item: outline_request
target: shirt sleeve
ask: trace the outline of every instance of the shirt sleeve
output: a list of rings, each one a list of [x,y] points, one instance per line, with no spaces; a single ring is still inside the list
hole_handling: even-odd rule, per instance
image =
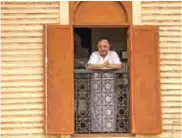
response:
[[[112,54],[113,62],[115,64],[122,64],[118,55],[114,50]]]
[[[88,60],[88,64],[96,64],[97,62],[97,56],[95,52],[93,52],[90,57],[89,62]]]

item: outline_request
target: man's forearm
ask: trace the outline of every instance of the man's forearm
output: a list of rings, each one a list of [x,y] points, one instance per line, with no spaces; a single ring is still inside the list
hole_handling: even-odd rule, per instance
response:
[[[103,64],[89,64],[88,67],[88,69],[103,69],[104,68]],[[120,64],[109,64],[111,65],[106,65],[105,68],[112,69],[121,69],[122,65]]]
[[[112,69],[121,69],[122,65],[120,64],[111,64],[107,66],[107,68]]]
[[[103,68],[102,64],[88,64],[88,69],[99,69]]]

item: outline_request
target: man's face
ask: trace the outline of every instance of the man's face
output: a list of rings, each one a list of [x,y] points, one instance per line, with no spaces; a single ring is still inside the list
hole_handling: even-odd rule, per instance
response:
[[[108,46],[107,42],[101,41],[98,46],[98,50],[101,56],[106,56],[108,54],[109,48],[109,44]]]

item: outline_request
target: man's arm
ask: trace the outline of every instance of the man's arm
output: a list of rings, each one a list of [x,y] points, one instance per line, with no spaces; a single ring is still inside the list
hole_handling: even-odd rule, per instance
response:
[[[109,65],[109,61],[107,61],[102,64],[88,64],[88,69],[103,69],[103,68],[108,66]]]
[[[107,61],[103,64],[88,64],[88,69],[103,69],[104,67],[108,69],[121,69],[122,65],[121,67],[121,64],[109,64],[109,62]]]
[[[112,69],[121,69],[122,68],[122,64],[118,55],[115,51],[112,52],[113,64],[109,64],[108,63],[107,68]]]
[[[88,64],[88,69],[99,69],[103,68],[103,64]]]
[[[122,65],[120,64],[110,64],[106,66],[108,69],[121,69]]]

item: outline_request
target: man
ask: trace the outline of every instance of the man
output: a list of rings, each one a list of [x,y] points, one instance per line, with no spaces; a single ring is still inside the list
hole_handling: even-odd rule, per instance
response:
[[[88,69],[96,70],[100,70],[101,71],[96,71],[92,73],[91,84],[91,131],[94,132],[114,132],[116,131],[116,127],[117,107],[117,95],[115,91],[115,87],[113,87],[115,83],[115,76],[114,72],[107,70],[109,71],[102,71],[102,69],[120,69],[121,67],[121,62],[116,52],[112,51],[110,51],[110,45],[108,41],[108,40],[103,39],[98,42],[98,51],[96,51],[92,53],[88,62]]]
[[[88,69],[120,69],[121,67],[121,62],[119,58],[119,57],[115,51],[110,51],[110,45],[108,41],[109,40],[103,39],[99,41],[98,44],[97,49],[98,47],[98,51],[93,52],[90,57],[90,59],[88,63]]]

